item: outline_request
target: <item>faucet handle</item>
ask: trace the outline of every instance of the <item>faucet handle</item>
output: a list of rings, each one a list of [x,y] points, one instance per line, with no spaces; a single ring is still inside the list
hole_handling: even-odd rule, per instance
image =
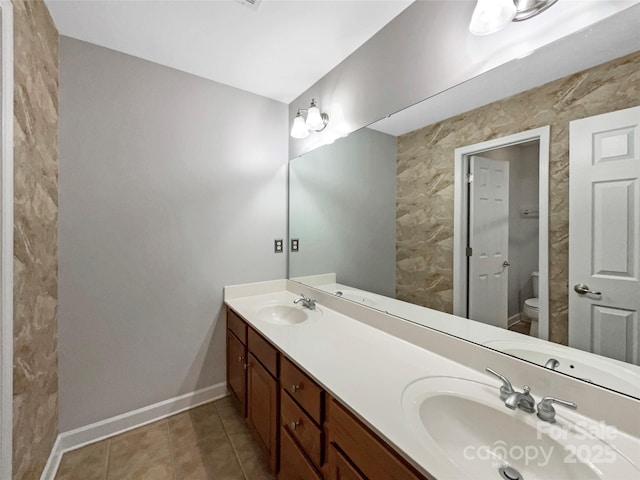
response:
[[[555,423],[556,412],[553,406],[554,403],[572,409],[577,409],[577,405],[575,403],[563,400],[548,396],[546,396],[537,404],[537,417],[544,421],[551,423]]]
[[[487,366],[485,370],[498,378],[504,383],[500,388],[500,400],[504,400],[511,394],[515,392],[515,391],[510,381],[506,377],[502,375]]]

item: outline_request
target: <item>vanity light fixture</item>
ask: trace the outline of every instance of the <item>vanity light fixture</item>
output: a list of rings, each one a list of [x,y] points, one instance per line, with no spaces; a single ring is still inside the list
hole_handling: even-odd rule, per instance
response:
[[[543,12],[557,2],[557,0],[478,0],[477,4],[472,16],[469,28],[472,34],[477,35],[487,35],[495,32],[503,28],[511,21],[522,21],[533,17]]]
[[[325,129],[329,121],[329,116],[325,113],[320,112],[320,110],[314,98],[312,99],[310,107],[306,109],[299,109],[293,123],[290,134],[294,138],[302,139],[308,136],[310,131],[320,132]],[[303,114],[303,112],[306,112],[306,120]]]

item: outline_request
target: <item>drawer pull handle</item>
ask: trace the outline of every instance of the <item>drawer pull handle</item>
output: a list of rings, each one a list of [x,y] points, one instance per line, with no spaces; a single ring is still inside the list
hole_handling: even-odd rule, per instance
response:
[[[291,388],[292,393],[296,393],[301,387],[300,385],[292,385]]]
[[[290,426],[292,430],[296,430],[299,425],[300,427],[300,421],[295,421],[290,423]]]

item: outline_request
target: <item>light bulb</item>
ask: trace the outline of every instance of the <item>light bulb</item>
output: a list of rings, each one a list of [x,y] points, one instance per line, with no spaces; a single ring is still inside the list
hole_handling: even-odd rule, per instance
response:
[[[470,32],[475,35],[487,35],[495,32],[501,29],[509,23],[514,17],[516,13],[516,7],[513,0],[479,0],[473,13],[469,27]]]
[[[319,131],[324,129],[325,125],[321,115],[321,113],[314,100],[312,100],[311,105],[307,113],[306,125],[309,130]]]
[[[305,121],[300,112],[298,112],[294,120],[291,131],[290,135],[294,138],[301,139],[306,138],[309,134],[309,130],[305,122]]]

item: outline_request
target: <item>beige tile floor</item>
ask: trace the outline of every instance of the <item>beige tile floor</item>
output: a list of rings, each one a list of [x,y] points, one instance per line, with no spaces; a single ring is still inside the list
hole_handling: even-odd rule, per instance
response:
[[[529,335],[530,329],[530,323],[528,322],[523,321],[519,321],[516,323],[507,329],[508,330],[527,335]]]
[[[63,457],[55,480],[276,480],[269,471],[263,454],[230,397],[222,399],[67,453]]]

